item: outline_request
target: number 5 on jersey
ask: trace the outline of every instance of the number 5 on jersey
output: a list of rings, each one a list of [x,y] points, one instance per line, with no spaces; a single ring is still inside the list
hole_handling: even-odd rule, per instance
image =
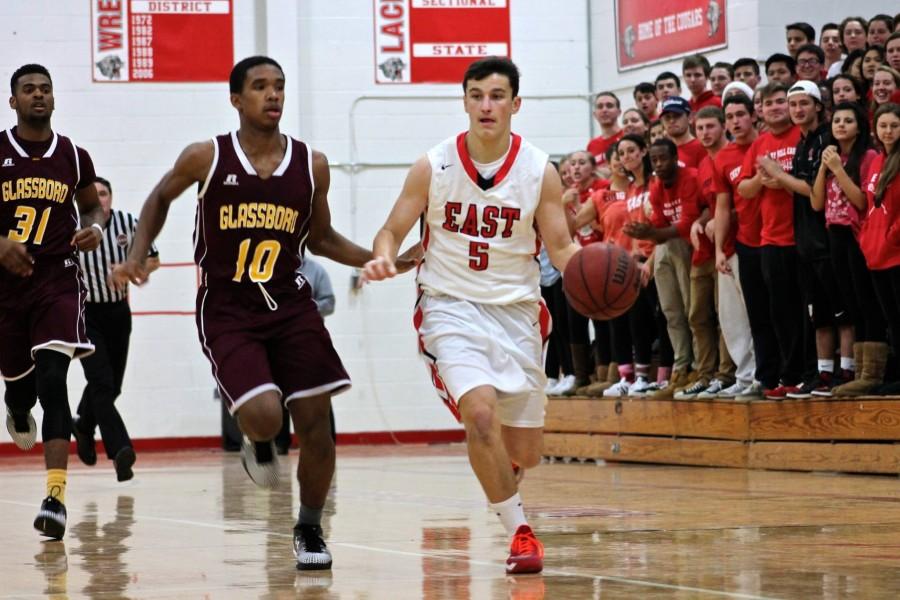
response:
[[[260,283],[269,281],[273,275],[274,269],[281,247],[279,242],[274,240],[265,240],[257,243],[249,268],[249,278],[251,282]],[[236,271],[232,281],[240,283],[244,276],[251,243],[251,238],[242,240],[239,246],[239,251],[236,263]]]

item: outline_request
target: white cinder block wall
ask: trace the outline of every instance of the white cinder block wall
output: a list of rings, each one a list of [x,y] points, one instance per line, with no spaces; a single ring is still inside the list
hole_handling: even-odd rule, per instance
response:
[[[335,228],[361,245],[369,246],[400,188],[407,166],[439,140],[466,128],[459,85],[374,85],[373,9],[371,0],[235,0],[235,58],[266,52],[282,64],[287,74],[287,105],[281,128],[326,153],[332,163],[330,205]],[[31,61],[45,64],[53,75],[57,97],[54,127],[90,151],[99,173],[113,181],[115,205],[137,213],[147,193],[186,144],[238,127],[236,114],[228,102],[227,84],[92,84],[89,0],[32,0],[28,2],[0,2],[0,67],[4,83],[18,66]],[[631,106],[630,87],[666,68],[680,73],[680,60],[622,74],[616,71],[612,1],[608,0],[511,0],[512,54],[522,71],[523,110],[514,120],[514,129],[555,156],[583,146],[593,133],[587,95],[601,89],[617,90],[626,106]],[[325,261],[337,294],[337,312],[326,321],[354,382],[354,389],[335,400],[339,432],[448,429],[458,426],[436,398],[417,355],[411,321],[414,287],[411,274],[352,293],[349,268]],[[213,382],[206,359],[201,354],[192,316],[136,316],[120,409],[135,438],[207,436],[219,433],[218,406],[212,403]],[[764,55],[783,48],[783,24],[791,20],[810,20],[814,26],[844,16],[847,4],[836,1],[730,0],[728,6],[730,48],[711,54],[711,60]],[[131,294],[135,311],[192,311],[197,278],[193,267],[170,267],[157,272],[149,285]],[[158,244],[164,263],[190,263],[195,193],[191,190],[175,203]],[[70,374],[70,399],[74,407],[85,385],[79,364],[73,364]],[[867,16],[879,12],[894,12],[886,2],[859,0],[853,10]],[[11,126],[16,118],[10,110],[1,126]]]

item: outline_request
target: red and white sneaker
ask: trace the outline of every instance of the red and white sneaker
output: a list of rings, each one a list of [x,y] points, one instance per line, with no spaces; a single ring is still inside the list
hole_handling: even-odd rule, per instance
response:
[[[536,573],[542,571],[543,565],[544,548],[542,544],[528,525],[520,525],[513,537],[510,548],[510,554],[506,562],[506,572],[511,574]]]

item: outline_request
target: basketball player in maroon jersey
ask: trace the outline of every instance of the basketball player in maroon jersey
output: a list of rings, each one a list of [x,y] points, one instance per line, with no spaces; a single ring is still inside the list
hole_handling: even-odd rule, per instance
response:
[[[47,476],[47,493],[33,526],[45,536],[61,540],[66,528],[65,488],[72,419],[67,394],[66,379],[70,360],[90,354],[94,349],[85,332],[84,305],[86,292],[75,250],[91,251],[100,244],[103,214],[94,184],[95,171],[89,154],[50,128],[54,106],[53,86],[49,72],[42,65],[30,64],[18,68],[11,77],[10,107],[16,111],[17,126],[0,133],[0,266],[0,372],[5,381],[6,426],[17,447],[28,450],[35,444],[37,427],[30,411],[39,398],[43,410],[42,435]]]
[[[111,274],[115,284],[143,283],[148,275],[144,262],[150,245],[164,224],[170,204],[190,186],[200,184],[195,229],[195,259],[202,271],[196,309],[199,338],[225,401],[246,437],[242,449],[243,465],[256,484],[272,488],[277,482],[277,465],[271,441],[281,428],[283,402],[289,409],[300,444],[300,515],[293,534],[298,569],[331,569],[332,557],[322,537],[321,514],[334,471],[335,449],[330,429],[331,396],[350,388],[350,380],[334,348],[305,280],[296,274],[305,249],[348,265],[362,267],[373,253],[350,242],[332,228],[327,200],[330,177],[326,157],[304,143],[282,134],[279,127],[284,101],[284,72],[272,58],[257,56],[238,61],[230,76],[230,100],[240,116],[239,130],[188,146],[146,199],[129,258]],[[403,266],[410,269],[416,262],[410,258]]]

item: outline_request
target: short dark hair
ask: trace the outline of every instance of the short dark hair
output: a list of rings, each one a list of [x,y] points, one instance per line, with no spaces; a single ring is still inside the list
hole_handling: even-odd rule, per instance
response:
[[[774,53],[767,58],[765,62],[765,69],[767,74],[771,65],[777,63],[785,63],[790,71],[795,74],[796,70],[796,62],[794,58],[787,54],[779,53]]]
[[[866,28],[866,32],[868,33],[868,29],[874,21],[880,21],[885,23],[887,29],[891,32],[893,32],[895,22],[894,18],[886,14],[877,14],[869,19],[868,24]]]
[[[723,102],[723,112],[729,105],[736,104],[740,104],[746,108],[752,116],[755,112],[755,107],[752,99],[743,94],[734,94],[726,98]]]
[[[601,91],[594,95],[592,104],[595,104],[598,99],[603,96],[608,96],[614,99],[617,108],[621,108],[620,101],[618,97],[614,92],[610,91]]]
[[[815,30],[810,24],[803,22],[794,22],[796,23],[791,23],[785,26],[786,31],[794,30],[798,30],[804,33],[809,43],[815,42]]]
[[[655,94],[655,84],[648,82],[641,82],[634,87],[633,94],[633,98],[639,93],[645,94],[649,93],[651,94]]]
[[[737,70],[738,68],[747,66],[751,67],[756,75],[759,76],[760,74],[760,69],[759,64],[756,59],[746,57],[740,58],[733,63],[734,70]]]
[[[229,91],[233,94],[239,94],[242,92],[248,71],[252,68],[261,65],[272,65],[284,73],[280,64],[270,57],[258,55],[245,58],[235,64],[231,71],[229,79]]]
[[[821,26],[820,31],[820,40],[821,42],[821,37],[823,33],[827,30],[834,29],[839,30],[839,26],[837,23],[829,22]]]
[[[762,101],[780,92],[787,94],[789,87],[780,82],[774,81],[770,82],[758,89]]]
[[[711,69],[721,68],[726,70],[729,74],[732,79],[734,78],[734,66],[730,63],[723,61],[718,61],[712,65]]]
[[[698,111],[695,116],[695,121],[702,118],[706,119],[710,118],[714,118],[724,125],[725,118],[723,110],[716,106],[705,106]]]
[[[683,59],[682,70],[697,68],[702,68],[705,75],[708,77],[711,71],[711,67],[707,58],[701,54],[688,55]]]
[[[818,59],[820,63],[824,64],[825,60],[825,56],[824,51],[821,47],[817,45],[812,43],[807,43],[798,48],[797,53],[798,60],[800,53],[806,52],[815,54]]]
[[[681,88],[681,80],[676,74],[669,71],[664,71],[659,74],[654,81],[654,84],[657,84],[661,81],[669,79],[674,79],[677,87]]]
[[[518,96],[520,74],[517,66],[508,57],[494,56],[489,56],[475,61],[470,64],[465,73],[462,82],[463,91],[466,92],[467,88],[467,81],[472,80],[479,81],[493,74],[497,74],[505,76],[508,78],[514,97]]]
[[[95,180],[94,180],[96,183],[100,183],[106,187],[108,189],[110,194],[112,194],[112,187],[110,182],[106,178],[99,176],[95,176]]]
[[[41,74],[47,77],[50,81],[52,86],[52,79],[48,70],[43,66],[39,64],[27,64],[18,68],[11,76],[10,83],[11,95],[15,95],[19,77],[31,74]]]
[[[677,145],[671,139],[667,138],[660,138],[650,144],[650,148],[657,147],[664,147],[667,149],[670,156],[677,157],[678,153]]]

